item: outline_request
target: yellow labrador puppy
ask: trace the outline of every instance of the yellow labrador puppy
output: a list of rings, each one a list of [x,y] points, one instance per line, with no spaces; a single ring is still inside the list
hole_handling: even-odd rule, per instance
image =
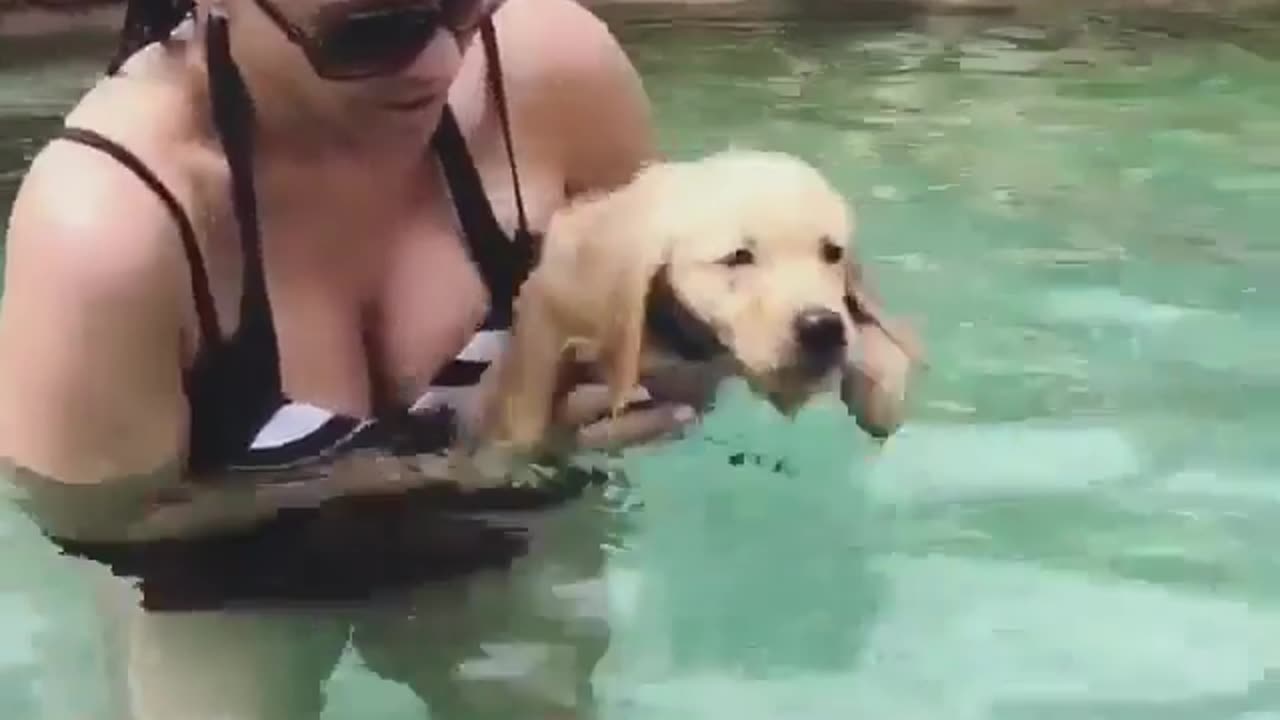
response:
[[[901,424],[908,376],[916,351],[906,335],[892,329],[865,288],[853,250],[853,210],[816,169],[793,156],[777,152],[726,150],[696,161],[651,164],[620,190],[579,200],[555,215],[547,229],[539,263],[521,289],[509,348],[502,359],[480,420],[483,439],[517,455],[548,443],[562,375],[570,361],[586,361],[601,371],[617,412],[641,380],[689,364],[717,365],[740,377],[784,414],[791,415],[816,393],[839,388],[843,399],[866,432],[883,439]]]

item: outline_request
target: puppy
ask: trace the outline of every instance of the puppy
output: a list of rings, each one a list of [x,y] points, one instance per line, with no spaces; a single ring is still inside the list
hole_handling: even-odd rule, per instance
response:
[[[908,338],[891,327],[865,287],[853,250],[854,218],[850,206],[815,168],[792,156],[777,152],[726,150],[695,161],[654,163],[618,190],[584,198],[557,212],[548,226],[538,264],[520,290],[511,337],[481,419],[485,439],[518,454],[547,446],[565,366],[582,360],[598,368],[610,391],[615,414],[642,379],[690,364],[717,365],[745,379],[751,389],[789,417],[815,394],[840,387],[842,397],[864,431],[883,439],[901,424],[907,378],[916,350]]]

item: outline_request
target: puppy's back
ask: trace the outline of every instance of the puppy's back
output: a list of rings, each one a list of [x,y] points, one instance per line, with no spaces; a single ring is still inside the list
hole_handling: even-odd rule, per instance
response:
[[[545,235],[541,261],[530,278],[529,287],[540,293],[546,293],[568,320],[573,317],[595,326],[596,320],[607,317],[609,308],[601,306],[631,277],[660,261],[667,238],[660,228],[663,213],[679,211],[673,206],[684,193],[691,162],[659,162],[646,166],[627,184],[614,190],[582,196],[552,215]]]

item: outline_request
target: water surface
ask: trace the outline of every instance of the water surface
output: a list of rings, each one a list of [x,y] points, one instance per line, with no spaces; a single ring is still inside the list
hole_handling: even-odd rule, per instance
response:
[[[1097,18],[1065,29],[1006,25],[856,26],[825,21],[701,27],[639,26],[618,29],[647,83],[668,153],[682,157],[735,144],[793,150],[828,172],[857,205],[862,251],[891,307],[920,319],[934,364],[918,390],[909,427],[878,451],[829,407],[818,407],[789,426],[734,387],[700,434],[672,446],[631,454],[628,530],[612,545],[608,569],[611,649],[595,676],[608,718],[867,718],[974,720],[1211,720],[1280,718],[1280,464],[1280,286],[1276,220],[1280,218],[1280,66],[1265,48],[1280,47],[1280,27],[1244,35],[1171,34]],[[0,703],[12,718],[84,718],[105,696],[99,636],[82,567],[58,559],[14,513],[0,508]],[[66,57],[45,64],[0,64],[0,208],[30,153],[99,65]],[[328,719],[422,717],[408,691],[376,678],[351,655],[331,680]],[[786,462],[790,474],[730,462],[728,443]]]

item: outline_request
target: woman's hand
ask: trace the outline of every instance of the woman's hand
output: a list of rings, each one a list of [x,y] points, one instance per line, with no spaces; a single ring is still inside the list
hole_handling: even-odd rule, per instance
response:
[[[615,451],[631,446],[640,445],[673,437],[698,418],[696,407],[681,402],[657,400],[644,388],[638,388],[628,400],[621,413],[610,418],[610,394],[607,385],[586,382],[573,388],[562,399],[558,425],[568,437],[572,451]]]
[[[623,409],[616,417],[610,417],[610,393],[606,384],[585,364],[565,370],[565,383],[556,401],[556,443],[570,452],[608,452],[676,438],[710,409],[718,386],[730,371],[724,362],[699,364],[682,363],[643,375],[638,386],[629,397]]]
[[[627,448],[676,438],[709,407],[718,377],[714,368],[663,371],[662,375],[642,378],[641,383],[627,398],[622,409],[615,417],[611,411],[612,395],[608,386],[586,364],[571,364],[562,368],[562,377],[552,402],[552,419],[546,435],[532,453],[519,453],[519,459],[488,437],[481,418],[491,409],[501,357],[486,371],[470,402],[459,408],[460,453],[454,453],[466,470],[462,475],[476,474],[470,482],[481,482],[515,472],[531,460],[540,465],[557,465],[580,453],[613,453]]]

